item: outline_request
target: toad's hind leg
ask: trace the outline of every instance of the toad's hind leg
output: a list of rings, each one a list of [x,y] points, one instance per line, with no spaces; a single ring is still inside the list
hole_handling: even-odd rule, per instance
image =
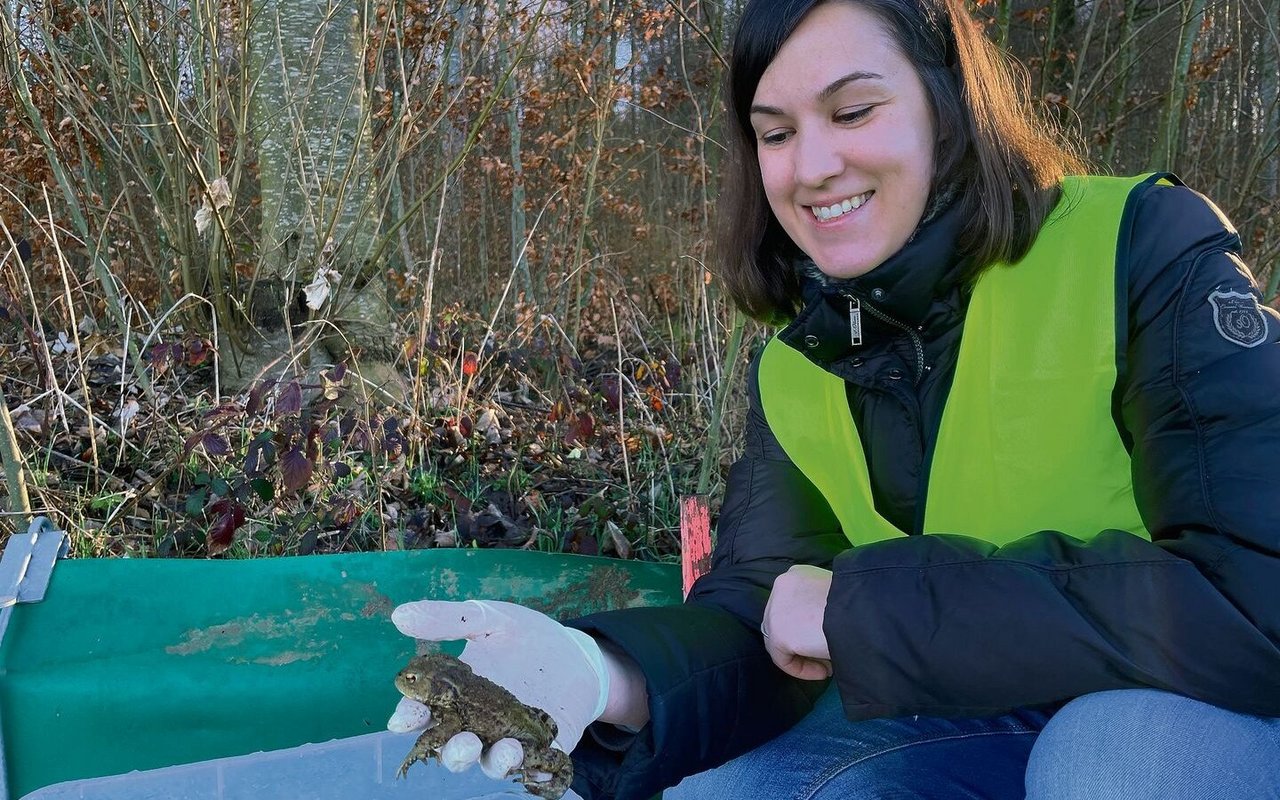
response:
[[[535,751],[527,752],[521,770],[523,774],[522,783],[530,793],[548,800],[557,800],[564,795],[571,783],[573,774],[572,761],[569,755],[558,749],[549,747],[539,752]],[[536,780],[536,773],[550,773],[550,779],[543,781]]]

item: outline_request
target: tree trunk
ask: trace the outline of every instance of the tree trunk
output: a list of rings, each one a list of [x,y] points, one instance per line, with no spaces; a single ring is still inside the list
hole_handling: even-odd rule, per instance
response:
[[[527,224],[524,206],[525,202],[524,174],[521,147],[520,95],[518,73],[513,71],[506,88],[506,98],[508,103],[507,122],[510,140],[510,151],[513,179],[511,194],[510,251],[512,268],[516,270],[528,302],[536,301],[533,283],[525,250]],[[510,51],[516,47],[515,36],[519,29],[518,20],[510,13],[508,0],[499,0],[497,14],[505,22],[504,27],[511,35],[504,41],[498,43],[498,74],[506,74],[511,65]]]
[[[1102,160],[1103,164],[1110,166],[1114,163],[1122,128],[1121,121],[1125,113],[1131,77],[1136,60],[1136,52],[1139,45],[1134,34],[1137,9],[1137,0],[1125,0],[1124,12],[1118,40],[1121,49],[1117,69],[1117,75],[1112,92],[1107,122],[1108,126],[1107,142]]]
[[[1187,84],[1192,53],[1204,17],[1206,0],[1184,0],[1182,21],[1179,34],[1179,45],[1172,71],[1171,84],[1166,105],[1161,117],[1151,169],[1157,171],[1170,169],[1177,159],[1183,109],[1187,94]]]
[[[363,77],[361,28],[356,0],[297,3],[261,0],[251,32],[252,61],[258,81],[253,110],[257,132],[262,216],[259,247],[259,278],[248,300],[251,318],[259,329],[258,348],[267,358],[276,358],[289,341],[321,342],[335,360],[348,360],[372,382],[382,384],[393,377],[388,363],[394,350],[389,336],[391,316],[380,265],[367,263],[380,225],[381,209],[371,169],[372,156]],[[323,302],[306,304],[299,288],[319,277],[327,279],[330,294]],[[307,318],[328,320],[302,328],[292,328]],[[257,370],[241,369],[244,379]]]

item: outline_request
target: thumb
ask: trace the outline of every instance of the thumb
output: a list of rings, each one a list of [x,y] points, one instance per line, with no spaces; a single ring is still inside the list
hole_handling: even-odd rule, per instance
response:
[[[832,667],[829,661],[799,655],[792,653],[779,652],[771,654],[778,668],[789,675],[802,680],[823,680],[832,677]]]
[[[416,700],[403,696],[399,701],[394,713],[387,723],[387,727],[389,731],[401,733],[427,729],[431,719],[431,712],[429,708]]]
[[[402,633],[422,640],[445,641],[462,639],[473,640],[485,638],[501,629],[504,618],[496,614],[489,614],[485,604],[474,600],[458,602],[448,601],[424,600],[402,604],[392,611],[391,620]]]

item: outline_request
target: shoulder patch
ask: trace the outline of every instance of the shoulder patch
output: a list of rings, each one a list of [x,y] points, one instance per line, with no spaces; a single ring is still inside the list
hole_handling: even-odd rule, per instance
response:
[[[1232,291],[1216,290],[1209,295],[1208,299],[1214,310],[1214,324],[1220,335],[1228,341],[1246,348],[1256,347],[1266,341],[1268,334],[1268,323],[1267,316],[1259,306],[1253,294]]]

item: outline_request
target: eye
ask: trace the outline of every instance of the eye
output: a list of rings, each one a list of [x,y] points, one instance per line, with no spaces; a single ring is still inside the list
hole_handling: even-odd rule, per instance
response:
[[[759,138],[760,142],[767,146],[776,146],[785,143],[788,138],[790,138],[792,132],[785,129],[774,129],[760,135]]]
[[[842,109],[834,115],[834,119],[837,123],[844,124],[848,124],[855,123],[866,117],[872,110],[874,106],[866,106],[861,108],[849,109]]]

